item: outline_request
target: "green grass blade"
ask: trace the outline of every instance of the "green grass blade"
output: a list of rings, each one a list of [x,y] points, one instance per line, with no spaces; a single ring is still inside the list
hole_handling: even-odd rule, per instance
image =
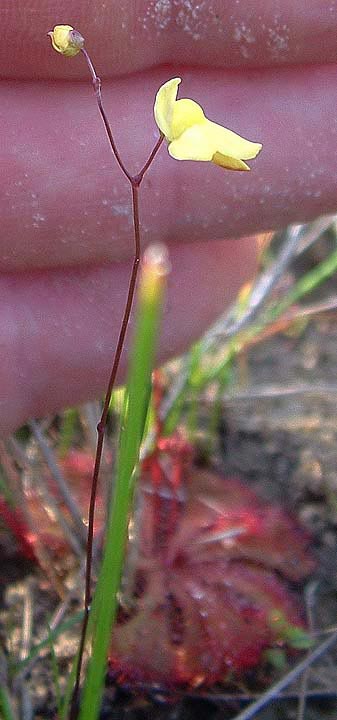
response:
[[[298,302],[307,294],[317,288],[337,271],[337,248],[328,257],[322,261],[315,267],[298,280],[293,288],[286,294],[285,298],[268,310],[267,315],[268,320],[276,319],[292,305]]]
[[[161,312],[165,276],[167,272],[165,260],[162,253],[156,254],[152,249],[152,255],[148,254],[142,272],[138,297],[138,309],[134,342],[131,354],[125,402],[122,420],[120,443],[116,469],[115,492],[107,530],[105,549],[94,601],[95,607],[95,624],[93,638],[92,654],[88,667],[79,716],[80,720],[96,720],[99,714],[112,628],[117,613],[117,599],[124,559],[128,524],[132,502],[135,471],[139,458],[140,448],[149,398],[149,393]]]
[[[164,428],[164,435],[171,435],[176,428],[182,414],[184,405],[186,401],[186,397],[191,390],[192,384],[195,383],[201,371],[202,353],[202,347],[201,342],[197,342],[191,349],[186,357],[180,372],[182,382],[177,395],[165,419]]]
[[[8,486],[2,473],[1,466],[0,469],[0,494],[11,507],[15,507],[15,503],[14,498]]]
[[[61,458],[65,457],[72,446],[77,423],[79,415],[77,408],[71,408],[64,411],[63,416],[59,437],[59,454]]]
[[[238,352],[256,335],[283,315],[292,306],[297,303],[308,294],[317,288],[337,271],[337,248],[327,258],[322,261],[300,278],[284,297],[279,301],[275,302],[268,306],[262,316],[261,320],[245,331],[236,339]]]
[[[48,641],[50,650],[51,662],[51,668],[53,681],[55,692],[56,703],[57,711],[57,716],[60,717],[61,713],[61,701],[60,678],[60,674],[56,655],[54,646],[54,642],[51,636],[51,629],[48,625]]]
[[[80,623],[83,619],[83,609],[74,615],[70,618],[61,623],[58,627],[54,629],[50,629],[48,637],[38,643],[32,647],[28,656],[23,660],[19,661],[16,665],[16,674],[23,670],[33,659],[39,655],[41,651],[47,647],[51,641],[54,641],[57,637],[71,628],[75,625]]]
[[[16,716],[14,714],[9,695],[7,688],[0,684],[0,717],[4,720],[16,720]]]

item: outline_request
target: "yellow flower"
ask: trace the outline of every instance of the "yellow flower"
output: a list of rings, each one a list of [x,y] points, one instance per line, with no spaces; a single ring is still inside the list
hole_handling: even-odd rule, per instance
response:
[[[236,170],[251,170],[244,160],[255,158],[262,148],[262,144],[249,141],[229,130],[207,119],[201,107],[194,101],[190,99],[176,99],[181,78],[174,78],[162,85],[157,93],[154,108],[154,114],[157,125],[167,141],[169,154],[174,158],[180,160],[189,160],[210,161],[227,169]]]
[[[68,57],[72,57],[78,54],[84,45],[84,39],[71,25],[59,25],[54,27],[53,31],[49,32],[48,35],[50,36],[53,48],[58,52]]]

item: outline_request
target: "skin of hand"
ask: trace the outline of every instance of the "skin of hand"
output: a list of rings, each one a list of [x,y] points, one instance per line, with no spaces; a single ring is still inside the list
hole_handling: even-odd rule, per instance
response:
[[[68,23],[80,31],[103,83],[103,97],[120,153],[132,173],[140,169],[159,135],[152,117],[155,93],[164,81],[178,75],[183,78],[179,97],[193,97],[211,118],[251,140],[264,143],[262,153],[252,164],[251,173],[230,173],[208,163],[173,161],[163,146],[141,185],[140,206],[142,244],[164,241],[169,247],[172,266],[159,359],[182,351],[224,310],[243,282],[253,276],[256,262],[256,246],[249,234],[309,219],[337,208],[336,45],[337,3],[314,0],[199,1],[123,0],[118,3],[77,1],[70,3],[45,1],[0,0],[1,133],[0,338],[0,429],[7,434],[31,416],[36,416],[101,395],[106,385],[124,303],[133,248],[130,190],[111,155],[83,57],[65,58],[52,51],[47,33],[58,23]]]

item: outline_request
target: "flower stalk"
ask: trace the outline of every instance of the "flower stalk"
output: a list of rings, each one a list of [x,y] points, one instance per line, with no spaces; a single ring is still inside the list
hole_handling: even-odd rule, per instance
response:
[[[210,161],[224,168],[235,170],[250,170],[244,160],[255,158],[262,148],[261,144],[248,141],[229,130],[207,119],[202,109],[195,101],[188,99],[177,100],[177,93],[181,78],[174,78],[165,83],[158,91],[154,107],[155,120],[159,129],[159,137],[147,160],[139,173],[132,175],[121,158],[103,105],[101,83],[89,54],[84,45],[84,39],[79,32],[69,25],[57,25],[49,35],[54,49],[63,56],[74,57],[81,52],[85,59],[92,81],[98,107],[113,154],[122,172],[131,186],[134,239],[134,253],[125,307],[103,407],[102,415],[97,427],[98,437],[92,480],[89,510],[86,559],[84,615],[77,661],[76,678],[72,699],[70,714],[70,720],[77,718],[77,705],[83,655],[87,632],[91,599],[93,539],[95,507],[104,436],[112,393],[114,387],[123,349],[134,297],[141,251],[139,209],[139,189],[145,174],[151,165],[165,138],[167,141],[169,154],[174,158],[180,160],[191,160]]]
[[[88,518],[84,604],[84,613],[77,661],[76,678],[72,698],[70,714],[70,720],[74,720],[77,715],[78,696],[83,658],[89,617],[91,598],[92,564],[95,508],[98,483],[102,456],[104,437],[111,398],[116,379],[124,344],[132,307],[136,284],[141,251],[140,241],[139,200],[139,188],[146,172],[149,168],[162,144],[164,137],[161,133],[150,155],[139,173],[132,175],[125,165],[119,153],[107,115],[104,108],[101,89],[101,80],[97,74],[93,63],[88,52],[84,46],[84,40],[81,35],[70,26],[58,26],[50,34],[54,49],[67,56],[73,56],[81,52],[85,59],[91,76],[96,99],[99,110],[113,154],[122,172],[131,185],[133,226],[134,234],[134,253],[126,301],[117,343],[103,406],[102,414],[97,427],[98,434],[91,489]]]

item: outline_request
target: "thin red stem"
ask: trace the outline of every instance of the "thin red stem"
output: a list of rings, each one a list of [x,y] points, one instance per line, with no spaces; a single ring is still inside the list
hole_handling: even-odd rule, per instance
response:
[[[77,710],[81,671],[90,610],[91,598],[92,562],[93,548],[95,507],[99,475],[103,448],[104,436],[112,393],[116,378],[124,345],[125,338],[131,312],[140,260],[140,237],[139,204],[138,190],[144,176],[151,164],[163,141],[163,135],[159,136],[158,140],[145,164],[139,173],[133,177],[128,171],[120,157],[102,102],[101,87],[101,80],[97,75],[90,57],[84,47],[82,50],[92,77],[95,94],[99,109],[113,153],[120,168],[130,183],[132,194],[132,207],[134,234],[134,255],[126,302],[113,362],[100,421],[97,427],[98,434],[91,489],[88,519],[88,528],[86,558],[84,613],[78,654],[75,683],[73,691],[69,719],[75,720],[77,716]]]
[[[97,74],[91,59],[85,48],[82,48],[81,52],[83,53],[89,69],[92,79],[94,89],[98,106],[105,128],[113,153],[120,168],[131,184],[133,180],[132,175],[131,175],[125,166],[121,158],[113,137],[112,131],[106,114],[103,106],[101,90],[101,80]]]
[[[95,68],[89,55],[85,48],[82,48],[81,52],[83,53],[91,75],[97,102],[99,109],[105,128],[113,153],[122,172],[129,181],[131,185],[135,185],[140,186],[142,180],[146,172],[150,166],[162,143],[165,136],[161,133],[148,159],[139,173],[133,176],[128,170],[122,160],[115,142],[109,122],[103,105],[101,89],[101,80],[97,74]]]
[[[137,175],[133,177],[133,181],[139,186],[146,172],[152,163],[153,160],[161,146],[165,136],[161,133],[148,159],[141,170]]]

